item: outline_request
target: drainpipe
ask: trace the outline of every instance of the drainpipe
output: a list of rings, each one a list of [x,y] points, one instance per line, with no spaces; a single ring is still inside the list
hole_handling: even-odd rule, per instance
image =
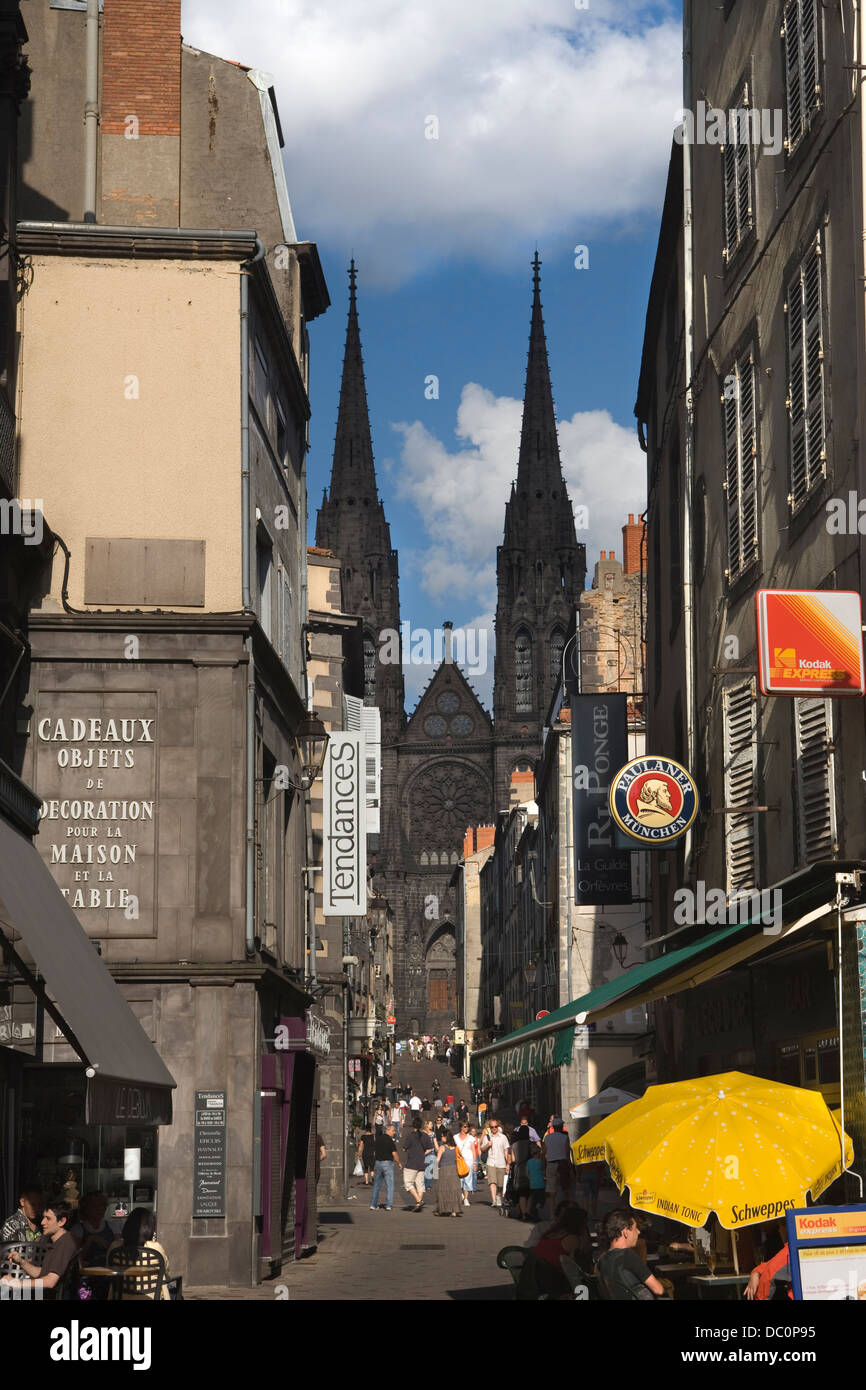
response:
[[[691,513],[694,465],[694,287],[692,153],[690,141],[683,140],[683,262],[685,381],[685,460],[682,501],[683,508],[682,549],[684,648],[686,745],[689,771],[694,775],[696,759],[695,708],[694,623],[692,566],[692,522]],[[684,37],[684,111],[692,111],[692,0],[684,0],[683,11]],[[687,882],[690,876],[693,847],[693,832],[690,828],[685,837],[684,877]]]
[[[256,236],[256,248],[252,257],[242,263],[240,278],[240,347],[242,510],[242,602],[245,613],[254,614],[252,587],[252,548],[250,530],[252,511],[251,492],[249,399],[250,395],[249,268],[265,256],[265,246]],[[246,747],[245,946],[246,954],[251,957],[255,951],[255,779],[256,767],[255,750],[255,669],[252,631],[244,638],[247,657],[246,717]]]
[[[84,114],[85,136],[83,193],[83,222],[96,223],[97,162],[97,148],[99,117],[98,87],[99,31],[99,0],[87,0],[87,8],[85,34],[86,48],[86,81]]]

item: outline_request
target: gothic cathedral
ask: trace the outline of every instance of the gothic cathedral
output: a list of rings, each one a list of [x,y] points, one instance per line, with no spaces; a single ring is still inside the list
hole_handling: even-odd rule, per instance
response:
[[[400,632],[398,561],[376,483],[357,310],[355,265],[351,263],[348,323],[331,482],[318,515],[316,545],[332,550],[342,562],[344,611],[361,615],[364,621],[365,699],[380,708],[382,723],[382,823],[380,836],[369,844],[375,892],[388,899],[394,919],[394,1002],[397,1038],[450,1031],[456,1005],[454,868],[462,856],[464,831],[471,825],[491,824],[509,804],[511,775],[518,768],[532,767],[539,754],[544,719],[560,666],[566,628],[585,584],[585,547],[577,542],[572,508],[562,476],[540,294],[538,253],[533,263],[533,305],[517,476],[505,506],[504,538],[497,554],[497,592],[493,719],[456,663],[444,661],[436,670],[410,717],[405,715],[402,667],[397,661],[380,661],[379,632]]]

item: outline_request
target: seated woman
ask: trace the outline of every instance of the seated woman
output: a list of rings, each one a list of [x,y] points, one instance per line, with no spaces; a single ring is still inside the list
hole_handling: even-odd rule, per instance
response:
[[[552,1297],[571,1297],[573,1291],[561,1268],[560,1260],[565,1255],[585,1268],[591,1260],[592,1251],[586,1214],[581,1207],[567,1207],[555,1223],[534,1248],[535,1259],[544,1263],[544,1272],[536,1270],[536,1281],[541,1291]]]
[[[165,1277],[160,1295],[161,1300],[170,1301],[170,1296],[168,1287],[169,1269],[168,1257],[164,1249],[155,1239],[155,1218],[153,1212],[139,1206],[131,1212],[124,1225],[120,1239],[115,1241],[109,1252],[110,1259],[111,1250],[123,1247],[134,1249],[153,1249],[162,1256],[165,1267]]]

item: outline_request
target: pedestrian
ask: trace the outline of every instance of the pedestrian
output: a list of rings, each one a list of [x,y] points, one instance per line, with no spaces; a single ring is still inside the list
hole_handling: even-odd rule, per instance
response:
[[[429,1097],[425,1096],[422,1099],[421,1108],[424,1113],[429,1112],[431,1108],[431,1103]]]
[[[386,1113],[381,1102],[378,1102],[374,1113],[373,1119],[374,1133],[379,1134],[384,1133],[387,1121]]]
[[[482,1095],[477,1101],[476,1108],[479,1129],[483,1132],[487,1123],[487,1116],[488,1106]]]
[[[543,1143],[545,1170],[545,1185],[548,1201],[548,1213],[551,1217],[559,1201],[564,1197],[570,1196],[572,1191],[572,1152],[570,1140],[561,1117],[551,1117],[551,1130],[545,1135]]]
[[[433,1093],[434,1099],[439,1099],[440,1083],[438,1076],[434,1076],[431,1084],[431,1088]]]
[[[409,1102],[409,1107],[412,1112],[413,1118],[416,1113],[421,1111],[422,1107],[422,1101],[413,1088],[413,1090]]]
[[[438,1208],[436,1214],[440,1216],[462,1217],[463,1212],[458,1210],[462,1202],[460,1182],[458,1177],[456,1164],[457,1152],[454,1139],[450,1131],[446,1129],[436,1151],[439,1171],[438,1188]]]
[[[374,1170],[374,1180],[371,1201],[371,1210],[378,1210],[379,1196],[384,1182],[385,1188],[385,1210],[390,1211],[393,1205],[394,1195],[394,1163],[402,1168],[402,1163],[398,1155],[394,1127],[389,1125],[382,1134],[376,1136],[374,1142],[375,1165]]]
[[[482,1154],[486,1155],[486,1164],[487,1178],[490,1190],[492,1207],[502,1209],[502,1193],[504,1189],[507,1174],[512,1162],[512,1155],[507,1137],[502,1130],[500,1122],[496,1119],[492,1119],[482,1135],[480,1146]]]
[[[587,1206],[592,1220],[596,1218],[601,1179],[604,1165],[602,1161],[579,1165],[579,1179],[581,1195]]]
[[[418,1125],[412,1125],[402,1142],[402,1148],[405,1156],[404,1175],[404,1187],[409,1198],[414,1197],[414,1204],[405,1209],[417,1212],[422,1211],[425,1192],[425,1160],[427,1151],[432,1147],[432,1141]]]
[[[530,1200],[531,1192],[528,1169],[532,1143],[528,1126],[524,1124],[516,1128],[511,1137],[511,1149],[513,1157],[511,1176],[513,1188],[512,1197],[517,1199],[520,1220],[526,1221],[530,1220]]]
[[[605,1234],[609,1242],[609,1248],[598,1261],[598,1274],[604,1293],[612,1301],[651,1300],[653,1296],[660,1297],[665,1293],[664,1287],[639,1257],[634,1248],[640,1236],[638,1225],[632,1213],[624,1209],[616,1209],[609,1214],[604,1224]]]
[[[464,1099],[461,1098],[458,1104],[457,1111],[457,1117],[458,1121],[461,1125],[468,1121],[468,1108]]]
[[[362,1132],[357,1151],[358,1159],[362,1164],[365,1188],[372,1182],[375,1163],[374,1137],[371,1125],[366,1125]]]
[[[534,1222],[538,1221],[545,1204],[545,1171],[541,1146],[533,1143],[527,1165],[530,1193],[529,1211],[530,1219]]]
[[[438,1168],[436,1158],[436,1137],[433,1120],[429,1119],[422,1124],[423,1132],[430,1138],[430,1146],[425,1155],[425,1189],[429,1191],[433,1183],[438,1180]]]
[[[459,1131],[455,1138],[455,1144],[469,1170],[467,1174],[461,1178],[461,1184],[464,1206],[470,1206],[469,1194],[476,1191],[477,1148],[477,1141],[470,1133],[468,1122],[464,1121],[460,1126]]]

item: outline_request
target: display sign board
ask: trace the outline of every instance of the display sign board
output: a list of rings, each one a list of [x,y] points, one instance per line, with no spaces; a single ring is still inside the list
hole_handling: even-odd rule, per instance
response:
[[[786,1216],[793,1294],[795,1299],[806,1301],[866,1301],[866,1205],[840,1207],[822,1206],[789,1210]]]
[[[632,760],[617,770],[611,782],[609,798],[611,816],[623,833],[636,843],[646,848],[667,848],[687,831],[696,817],[699,804],[698,788],[690,774],[681,764],[667,757],[646,755]]]
[[[581,695],[571,692],[573,829],[575,876],[575,901],[578,905],[629,904],[632,900],[631,853],[618,847],[617,830],[608,806],[608,794],[613,773],[623,765],[628,758],[627,697],[623,694]]]
[[[226,1091],[195,1091],[193,1218],[225,1218],[226,1172]]]
[[[366,828],[365,739],[363,733],[338,733],[330,735],[323,770],[323,913],[327,916],[363,916],[367,909],[366,874]]]
[[[760,683],[763,694],[796,696],[863,695],[865,690],[862,630],[861,599],[856,591],[828,591],[760,590],[756,596],[756,612]]]

